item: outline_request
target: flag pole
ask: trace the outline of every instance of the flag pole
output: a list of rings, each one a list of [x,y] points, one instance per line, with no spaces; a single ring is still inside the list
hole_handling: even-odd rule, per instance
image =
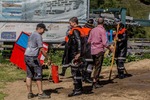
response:
[[[116,40],[115,38],[114,43],[114,49],[111,63],[110,71],[109,76],[109,80],[111,80],[111,76],[113,68],[115,55],[116,49],[117,38]],[[117,25],[117,32],[115,37],[118,38],[118,35],[120,24],[119,22]]]

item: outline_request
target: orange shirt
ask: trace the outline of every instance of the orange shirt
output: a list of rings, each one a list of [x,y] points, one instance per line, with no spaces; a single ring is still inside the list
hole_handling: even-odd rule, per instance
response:
[[[125,33],[126,29],[126,28],[121,29],[123,30],[119,30],[118,34],[122,34]]]
[[[91,28],[83,27],[82,26],[83,33],[84,31],[85,36],[88,36],[91,30]]]
[[[82,29],[83,28],[77,27],[73,28],[70,30],[69,36],[70,35],[72,35],[74,30],[78,30],[80,32],[80,36],[83,37],[85,36],[85,34]]]

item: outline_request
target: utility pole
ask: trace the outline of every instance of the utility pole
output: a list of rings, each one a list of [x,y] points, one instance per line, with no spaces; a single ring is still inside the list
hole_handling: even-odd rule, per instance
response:
[[[0,17],[2,17],[2,0],[0,0]]]

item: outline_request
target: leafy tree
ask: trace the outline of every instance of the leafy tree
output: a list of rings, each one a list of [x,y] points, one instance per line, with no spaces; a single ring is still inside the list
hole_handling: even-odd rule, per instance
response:
[[[132,0],[134,3],[129,4],[131,0],[90,0],[91,2],[90,8],[92,9],[103,8],[101,9],[116,8],[123,8],[121,7],[127,8],[127,13],[125,13],[129,16],[133,16],[135,18],[140,18],[142,19],[146,17],[144,16],[148,16],[147,13],[149,8],[148,5],[150,4],[150,0]],[[146,28],[134,26],[132,27],[133,26],[129,26],[127,27],[128,31],[129,34],[128,34],[131,39],[132,37],[139,38],[143,38],[147,36],[150,36],[149,32],[150,28]],[[106,26],[106,27],[108,30],[113,28],[113,26]],[[142,3],[147,4],[145,6],[139,9],[138,8],[144,5],[142,4]],[[141,4],[138,2],[137,1],[143,2],[141,3]],[[138,11],[135,11],[136,10]]]
[[[142,28],[144,27],[139,27],[131,26],[127,26],[127,31],[129,39],[130,38],[146,38],[146,31]]]
[[[141,2],[147,5],[150,5],[150,0],[140,0]]]
[[[119,5],[118,4],[122,1],[120,0],[90,0],[90,5],[91,3],[90,7],[91,9],[104,8],[116,8],[117,7],[118,9]]]
[[[101,0],[90,0],[90,7],[91,9],[96,9],[99,8],[99,1],[101,1]],[[102,0],[102,1],[104,1]]]

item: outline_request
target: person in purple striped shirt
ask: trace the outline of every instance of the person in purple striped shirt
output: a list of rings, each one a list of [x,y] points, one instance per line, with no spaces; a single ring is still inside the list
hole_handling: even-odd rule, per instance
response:
[[[94,90],[95,89],[103,86],[100,85],[99,79],[99,75],[101,71],[103,61],[104,55],[104,48],[107,48],[111,50],[112,52],[113,50],[114,49],[109,46],[111,45],[108,45],[108,39],[107,41],[106,31],[103,25],[104,23],[104,18],[100,18],[97,20],[98,26],[91,30],[88,40],[88,43],[92,44],[91,45],[91,53],[93,60],[93,64],[94,62],[95,69],[93,77],[93,82],[92,86]]]

